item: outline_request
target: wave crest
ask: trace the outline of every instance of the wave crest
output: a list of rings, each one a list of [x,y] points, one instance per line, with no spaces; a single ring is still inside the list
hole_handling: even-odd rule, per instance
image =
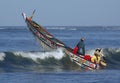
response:
[[[0,71],[10,71],[27,70],[44,71],[56,71],[60,70],[58,71],[71,70],[81,70],[79,66],[74,63],[70,61],[69,57],[64,54],[63,49],[57,49],[56,51],[46,52],[4,52],[0,53]],[[107,49],[103,49],[103,53],[105,56],[106,61],[108,64],[107,68],[110,69],[120,69],[119,64],[120,66],[120,49],[105,48]],[[92,50],[88,52],[93,52],[93,50]]]
[[[53,57],[57,59],[61,59],[64,55],[64,54],[61,48],[50,52],[13,52],[13,54],[17,56],[21,56],[26,58],[30,58],[35,61],[37,61],[37,59],[43,59]]]

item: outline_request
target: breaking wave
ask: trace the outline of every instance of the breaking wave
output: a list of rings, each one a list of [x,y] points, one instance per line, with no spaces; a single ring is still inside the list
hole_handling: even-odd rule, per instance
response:
[[[114,49],[110,48],[108,49],[104,49],[104,53],[106,61],[108,64],[108,68],[111,69],[120,69],[120,48],[118,49],[119,48]]]
[[[1,52],[0,55],[0,72],[4,72],[25,71],[38,71],[42,72],[51,71],[60,71],[77,70],[81,70],[79,66],[78,66],[74,63],[71,62],[68,56],[65,55],[62,49],[59,49],[54,51],[48,52]],[[103,50],[103,52],[105,56],[106,61],[108,64],[107,69],[120,69],[119,64],[120,66],[120,49],[109,49],[111,48],[107,49],[107,48]]]

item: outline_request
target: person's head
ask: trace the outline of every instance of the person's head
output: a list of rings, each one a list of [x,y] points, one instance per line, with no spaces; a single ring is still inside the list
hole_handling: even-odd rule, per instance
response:
[[[82,36],[81,41],[84,41],[86,39],[83,37]]]
[[[101,52],[101,48],[97,48],[96,51]]]

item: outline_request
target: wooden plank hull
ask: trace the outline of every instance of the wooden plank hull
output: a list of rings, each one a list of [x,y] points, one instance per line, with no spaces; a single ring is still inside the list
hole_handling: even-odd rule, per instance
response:
[[[37,39],[38,41],[41,45],[45,51],[49,51],[62,47],[64,48],[65,46],[65,44],[59,40],[57,39],[52,35],[48,32],[47,31],[46,29],[39,25],[34,21],[30,18],[25,16],[25,14],[23,14],[23,16],[27,25],[29,29]]]
[[[66,49],[65,50],[65,54],[69,56],[72,62],[73,61],[74,62],[82,68],[89,70],[93,70],[100,69],[100,66],[93,63],[84,59],[84,56],[78,54],[74,54],[72,53],[72,49],[70,48]]]

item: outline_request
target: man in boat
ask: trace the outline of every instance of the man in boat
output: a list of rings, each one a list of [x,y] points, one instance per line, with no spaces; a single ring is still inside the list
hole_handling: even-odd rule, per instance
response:
[[[102,61],[105,61],[105,56],[104,58],[102,51],[101,53],[102,49],[101,48],[97,48],[95,51],[95,53],[99,55]]]
[[[91,62],[96,63],[94,64],[99,64],[100,62],[100,56],[96,51],[93,56],[91,58]]]
[[[103,54],[101,52],[101,48],[97,48],[95,51],[93,56],[92,57],[89,55],[84,55],[84,59],[90,61],[94,63],[98,63],[97,64],[101,61],[104,61],[103,56]]]
[[[94,55],[91,57],[91,62],[94,62],[92,63],[98,64],[103,67],[106,67],[107,65],[104,58],[103,54],[101,52],[101,48],[97,48],[95,51]]]
[[[74,55],[75,54],[78,53],[82,55],[85,55],[85,46],[84,41],[85,39],[86,38],[82,37],[77,45],[73,50]]]

